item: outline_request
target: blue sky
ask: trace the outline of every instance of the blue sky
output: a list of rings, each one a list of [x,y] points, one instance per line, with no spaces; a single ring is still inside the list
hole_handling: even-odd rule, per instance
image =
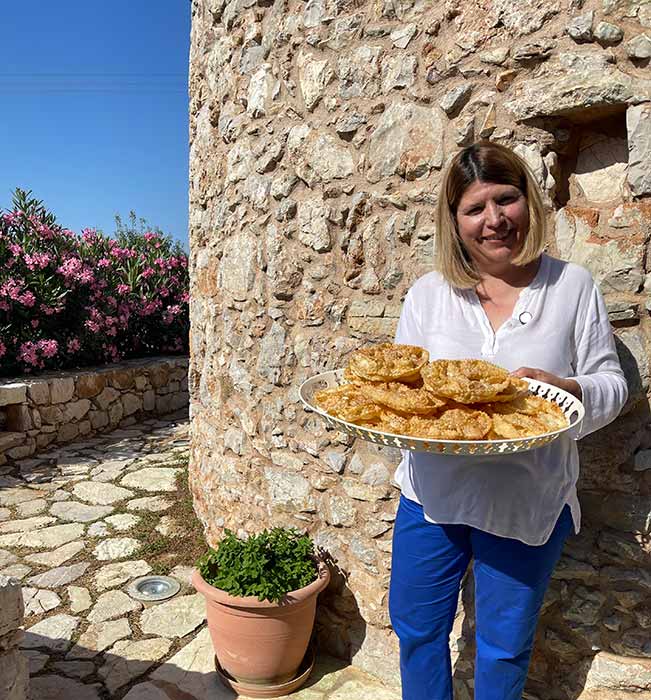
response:
[[[115,213],[126,219],[131,209],[187,246],[188,196],[188,117],[187,78],[191,8],[189,0],[34,0],[9,3],[2,14],[3,38],[0,44],[0,208],[9,208],[14,188],[29,189],[55,213],[60,224],[74,230],[92,226],[113,234]]]

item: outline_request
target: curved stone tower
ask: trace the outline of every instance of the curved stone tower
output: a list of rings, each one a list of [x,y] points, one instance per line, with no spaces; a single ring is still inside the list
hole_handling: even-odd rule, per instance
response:
[[[391,339],[405,291],[432,263],[433,212],[442,167],[457,148],[484,137],[513,147],[526,159],[544,191],[549,215],[550,251],[589,267],[604,292],[632,391],[624,415],[610,427],[583,441],[580,494],[585,520],[581,535],[569,541],[544,605],[526,698],[531,700],[651,698],[651,433],[649,429],[649,241],[651,231],[651,4],[645,0],[501,0],[431,2],[421,0],[194,0],[191,57],[191,153],[190,224],[192,290],[191,399],[193,442],[191,472],[196,508],[213,543],[225,526],[245,533],[280,523],[306,529],[331,553],[339,572],[322,602],[318,623],[320,646],[397,685],[397,645],[386,613],[392,527],[398,494],[390,480],[399,455],[335,434],[301,408],[296,391],[301,381],[314,373],[343,366],[347,353],[364,343]],[[451,642],[460,699],[472,697],[472,586],[465,587]]]

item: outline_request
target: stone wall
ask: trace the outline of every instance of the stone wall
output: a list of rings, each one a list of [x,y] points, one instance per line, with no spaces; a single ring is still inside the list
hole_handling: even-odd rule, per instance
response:
[[[140,417],[171,413],[188,405],[188,359],[184,357],[160,357],[123,362],[106,367],[91,368],[75,373],[49,373],[30,379],[24,377],[0,383],[0,466],[8,461],[21,460],[42,450],[52,443],[65,443],[78,438],[127,426],[136,422]]]
[[[24,614],[24,606],[20,582],[15,579],[0,575],[0,699],[5,700],[27,700],[29,676],[27,659],[19,649],[19,645],[23,635],[22,629]]]
[[[608,428],[582,442],[580,497],[586,514],[582,534],[570,541],[550,589],[538,634],[526,697],[544,700],[642,697],[651,694],[651,436],[648,398],[651,271],[647,252],[651,233],[651,6],[647,0],[486,0],[435,3],[418,0],[194,0],[191,47],[191,139],[190,212],[192,319],[190,382],[194,441],[191,468],[197,510],[215,541],[224,525],[249,532],[274,523],[305,527],[334,557],[340,572],[323,602],[318,623],[323,646],[391,683],[398,680],[397,645],[386,616],[391,534],[398,493],[390,481],[398,456],[328,430],[298,403],[297,386],[314,373],[343,366],[349,352],[365,343],[392,338],[405,290],[433,264],[434,211],[442,168],[457,148],[484,137],[509,145],[526,159],[544,192],[550,230],[549,251],[589,267],[604,292],[632,395],[622,417]],[[467,585],[452,641],[460,698],[472,696],[472,595]]]

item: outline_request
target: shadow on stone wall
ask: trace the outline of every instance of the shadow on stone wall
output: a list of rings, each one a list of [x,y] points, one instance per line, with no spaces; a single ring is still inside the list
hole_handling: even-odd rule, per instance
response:
[[[331,576],[331,581],[328,587],[320,596],[314,634],[319,648],[340,659],[344,665],[350,662],[361,648],[366,636],[366,623],[358,607],[355,595],[347,584],[348,573],[339,566],[336,559],[327,550],[321,549],[320,553],[330,568]]]

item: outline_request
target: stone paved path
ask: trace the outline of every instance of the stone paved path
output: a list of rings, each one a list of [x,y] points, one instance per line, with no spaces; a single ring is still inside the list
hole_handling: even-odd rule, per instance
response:
[[[179,700],[232,700],[236,696],[221,685],[214,671],[213,652],[204,620],[204,602],[189,585],[189,566],[175,566],[168,572],[182,583],[181,592],[169,601],[145,607],[123,592],[130,581],[151,571],[160,562],[146,533],[154,531],[173,537],[178,524],[166,511],[174,512],[178,476],[187,466],[188,428],[187,416],[173,416],[168,420],[151,420],[48,452],[10,467],[0,467],[0,573],[22,580],[26,612],[23,648],[30,660],[31,700]],[[307,685],[291,697],[302,700],[398,700],[399,694],[339,661],[321,656]]]

